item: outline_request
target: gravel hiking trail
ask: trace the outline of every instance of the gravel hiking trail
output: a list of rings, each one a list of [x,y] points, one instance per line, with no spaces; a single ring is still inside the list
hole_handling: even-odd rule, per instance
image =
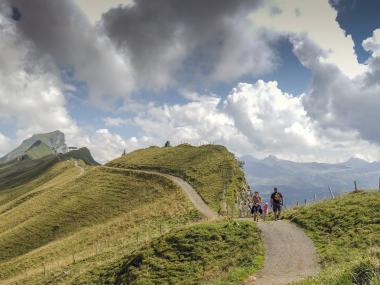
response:
[[[284,220],[279,221],[259,222],[258,226],[261,231],[265,249],[265,258],[264,267],[256,275],[252,276],[242,283],[245,285],[279,285],[291,283],[313,275],[320,271],[320,268],[314,246],[312,242],[299,227],[294,224]],[[177,184],[187,196],[193,204],[195,208],[205,216],[208,220],[214,220],[219,218],[218,214],[207,205],[192,186],[181,178],[167,174],[153,171],[138,170],[113,167],[100,166],[104,168],[128,172],[136,172],[153,174],[163,176]],[[253,219],[237,219],[240,220],[248,220],[253,222]]]
[[[218,218],[218,214],[209,207],[203,200],[193,187],[188,183],[182,179],[178,177],[172,175],[166,174],[160,172],[152,171],[140,170],[120,168],[115,167],[101,166],[102,168],[112,169],[120,171],[132,172],[147,173],[162,176],[172,181],[180,187],[180,188],[186,195],[190,200],[196,209],[209,220],[213,220]]]
[[[75,160],[74,163],[75,167],[79,169],[79,176],[83,176],[85,172],[85,169],[81,166],[79,165],[77,160]]]
[[[265,249],[265,260],[263,269],[258,272],[255,276],[252,276],[241,284],[250,285],[277,285],[286,284],[300,280],[306,277],[311,276],[319,272],[320,268],[317,256],[313,242],[308,238],[302,230],[294,224],[284,220],[278,220],[280,221],[260,222],[257,224],[261,231]]]

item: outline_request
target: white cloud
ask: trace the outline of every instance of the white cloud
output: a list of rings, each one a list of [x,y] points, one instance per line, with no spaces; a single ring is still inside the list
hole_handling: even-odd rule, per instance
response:
[[[134,0],[106,0],[108,1],[100,0],[74,0],[74,1],[82,10],[87,16],[91,23],[95,24],[96,22],[100,20],[102,14],[108,11],[109,9],[117,7],[120,5],[133,5]]]
[[[252,13],[250,17],[253,24],[259,27],[263,27],[272,31],[287,35],[293,35],[305,37],[313,41],[325,53],[319,54],[319,61],[322,62],[336,65],[346,75],[351,78],[361,74],[366,71],[365,65],[359,64],[355,53],[353,41],[351,35],[346,35],[345,31],[341,29],[336,20],[337,15],[337,11],[331,7],[328,1],[313,0],[307,1],[302,0],[284,1],[272,0],[274,1],[266,1],[264,6]],[[278,13],[273,13],[274,6],[277,9]],[[323,20],[320,16],[323,15]]]
[[[7,137],[3,134],[0,131],[0,157],[4,156],[5,154],[11,150],[11,139]]]
[[[234,118],[235,126],[249,138],[251,143],[258,149],[272,150],[277,152],[286,150],[292,152],[296,151],[299,146],[308,147],[315,147],[317,139],[312,122],[308,117],[303,107],[300,97],[294,97],[281,91],[277,86],[277,82],[265,82],[261,80],[254,84],[240,83],[227,98],[225,102],[225,111]]]
[[[216,97],[204,96],[188,91],[191,95],[187,99],[194,98],[190,103],[149,107],[145,113],[140,113],[134,120],[135,124],[142,130],[150,144],[162,145],[164,141],[169,140],[175,144],[183,142],[188,142],[194,144],[209,142],[226,145],[229,149],[240,155],[247,154],[263,157],[272,154],[285,159],[300,161],[321,161],[330,162],[343,161],[353,156],[372,160],[380,158],[380,147],[363,139],[358,132],[350,129],[344,130],[337,128],[322,128],[318,121],[312,119],[308,114],[303,103],[304,96],[296,97],[286,93],[279,89],[276,82],[265,82],[260,80],[254,84],[239,83],[225,99]]]
[[[105,125],[105,126],[110,127],[116,127],[129,124],[131,123],[131,120],[127,119],[123,119],[119,117],[105,117],[104,119],[103,117],[103,121]]]
[[[65,106],[66,102],[62,90],[63,86],[48,58],[44,57],[39,57],[37,61],[33,58],[35,51],[32,43],[22,38],[17,32],[11,22],[0,13],[0,35],[1,39],[0,44],[0,119],[7,122],[12,122],[17,129],[17,138],[29,136],[34,133],[59,129],[67,133],[73,133],[77,132],[77,126],[68,113]]]
[[[136,149],[148,146],[151,144],[148,138],[143,136],[140,138],[133,137],[126,139],[124,139],[119,135],[115,133],[111,133],[108,129],[99,129],[92,133],[86,132],[82,132],[82,135],[76,137],[76,146],[84,146],[89,148],[94,157],[98,162],[103,163],[116,158],[120,156],[125,149],[128,152],[132,151]]]
[[[363,41],[362,45],[365,50],[371,53],[373,57],[380,57],[380,29],[377,29],[373,31],[373,33],[372,37],[370,37]]]
[[[35,49],[34,57],[43,56],[50,57],[57,68],[65,68],[72,71],[74,78],[85,83],[88,88],[88,96],[101,107],[116,98],[128,97],[134,89],[134,75],[128,55],[117,51],[110,39],[88,21],[86,17],[72,0],[55,2],[51,1],[35,1],[37,2],[9,0],[10,4],[21,12],[21,20],[13,23],[19,35],[32,43]]]

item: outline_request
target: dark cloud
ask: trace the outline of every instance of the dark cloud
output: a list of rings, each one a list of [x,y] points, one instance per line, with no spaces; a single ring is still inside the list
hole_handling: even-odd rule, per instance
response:
[[[370,61],[368,67],[368,71],[362,75],[353,79],[348,78],[336,65],[321,62],[320,58],[323,57],[322,51],[311,41],[305,37],[293,38],[294,51],[300,61],[312,71],[312,80],[308,90],[303,98],[303,104],[309,116],[318,123],[323,129],[335,129],[343,131],[354,131],[359,133],[362,138],[369,141],[380,145],[380,134],[378,124],[380,117],[380,102],[379,98],[380,90],[379,82],[380,78],[380,61],[374,56]]]
[[[18,11],[21,17],[16,23],[17,30],[28,40],[33,42],[36,52],[35,57],[44,56],[49,55],[59,68],[66,68],[73,69],[75,78],[86,83],[89,89],[89,95],[96,99],[112,95],[123,96],[133,89],[133,80],[128,63],[115,49],[107,37],[98,33],[85,16],[72,0],[63,1],[55,0],[36,0],[32,1],[26,0],[8,0],[9,6]]]
[[[184,81],[193,79],[193,75],[200,74],[207,79],[226,80],[236,79],[243,75],[252,74],[258,75],[268,71],[273,67],[274,56],[270,47],[265,43],[265,39],[257,35],[246,18],[247,14],[260,5],[261,1],[243,0],[215,0],[205,1],[201,0],[189,1],[163,0],[139,0],[132,6],[120,6],[111,10],[104,14],[102,19],[104,28],[107,34],[131,59],[132,64],[145,86],[149,84],[160,87],[171,84],[180,77]],[[235,66],[244,65],[236,74],[228,70],[227,64],[231,70],[235,70]]]

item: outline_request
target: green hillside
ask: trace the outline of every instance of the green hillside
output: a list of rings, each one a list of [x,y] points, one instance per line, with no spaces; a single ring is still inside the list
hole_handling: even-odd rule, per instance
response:
[[[120,172],[98,167],[88,167],[82,164],[87,170],[83,176],[79,176],[80,172],[73,161],[64,161],[56,164],[38,178],[10,191],[2,192],[0,196],[0,284],[42,284],[48,281],[78,284],[93,284],[105,272],[112,272],[119,261],[146,241],[171,229],[199,219],[198,214],[184,195],[171,181],[156,175]],[[14,191],[19,192],[16,196]]]
[[[56,156],[48,153],[45,147],[48,147],[43,143],[38,143],[35,147],[31,147],[21,159],[16,159],[0,165],[0,192],[10,188],[25,184],[35,178],[42,174],[55,164],[62,160],[77,159],[84,161],[88,165],[96,165],[98,164],[93,158],[91,154],[87,148],[82,148],[78,150],[71,151],[62,155]],[[37,157],[42,155],[42,157]]]
[[[76,150],[73,150],[64,154],[59,157],[62,159],[78,159],[84,161],[86,164],[91,165],[99,165],[99,163],[95,161],[90,152],[87,148],[84,147]]]
[[[174,147],[151,147],[135,151],[128,154],[107,164],[108,166],[124,168],[154,170],[175,175],[181,177],[192,185],[206,202],[215,210],[221,213],[225,213],[227,208],[234,210],[234,215],[238,214],[238,204],[245,204],[247,197],[247,191],[248,191],[243,172],[233,154],[229,152],[225,147],[217,145],[205,145],[197,147],[185,144]],[[241,205],[240,208],[245,209],[246,207]]]
[[[17,187],[15,186],[21,185],[33,179],[39,175],[43,173],[58,161],[54,155],[50,155],[37,160],[31,160],[28,156],[24,156],[22,160],[14,160],[4,164],[0,164],[0,192],[8,188]]]
[[[356,284],[380,284],[380,191],[371,191],[369,192],[350,193],[335,199],[293,209],[287,212],[286,217],[301,226],[311,238],[317,247],[324,269],[318,276],[296,284],[327,284],[341,285]]]
[[[214,284],[223,280],[223,284],[235,284],[257,270],[263,262],[263,247],[256,228],[251,222],[228,222],[224,221],[212,224],[200,224],[171,232],[162,237],[157,239],[130,257],[120,266],[120,270],[117,275],[115,284]]]
[[[47,145],[41,141],[39,140],[35,142],[25,153],[29,158],[33,160],[45,157],[46,156],[53,155],[55,154],[53,150]]]

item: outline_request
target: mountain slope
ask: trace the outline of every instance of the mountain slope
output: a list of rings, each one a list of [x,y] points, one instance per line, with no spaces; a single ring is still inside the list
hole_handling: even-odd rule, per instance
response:
[[[216,145],[205,145],[198,147],[184,144],[174,147],[152,147],[135,151],[128,154],[108,163],[108,166],[134,169],[153,170],[174,175],[182,178],[194,187],[195,189],[209,206],[220,213],[225,213],[227,209],[234,210],[234,214],[237,215],[239,210],[246,210],[246,201],[249,191],[245,182],[244,174],[233,154],[229,152],[225,147]]]
[[[17,159],[0,165],[0,192],[6,189],[18,186],[28,182],[42,174],[55,164],[62,160],[77,159],[84,161],[88,165],[96,165],[98,164],[93,158],[91,154],[87,148],[83,148],[71,151],[59,156],[51,155],[45,155],[48,151],[43,143],[39,143],[34,147],[32,146],[22,158],[21,160]],[[41,154],[45,154],[41,158],[32,160],[29,156],[36,157],[40,156]]]
[[[249,273],[255,272],[261,265],[263,260],[262,255],[264,251],[257,228],[251,222],[231,222],[224,221],[212,224],[200,224],[173,231],[157,239],[128,258],[120,267],[117,273],[116,284],[213,284],[221,282],[223,284],[236,284],[247,277]]]
[[[328,285],[337,284],[380,284],[380,191],[371,191],[367,192],[350,193],[333,200],[325,201],[311,205],[302,207],[297,207],[287,212],[286,218],[291,220],[303,228],[316,245],[324,271],[315,277],[299,283],[307,285],[312,284],[324,284]]]
[[[29,158],[33,160],[45,157],[46,156],[53,155],[55,154],[53,150],[47,145],[41,141],[39,140],[36,141],[36,142],[32,144],[32,145],[25,153],[25,155]]]
[[[99,163],[94,160],[91,153],[86,147],[82,147],[82,148],[75,150],[73,150],[62,155],[62,156],[59,158],[64,160],[67,159],[76,159],[84,161],[87,165],[99,165]]]
[[[40,284],[50,280],[56,282],[57,275],[68,269],[71,273],[60,277],[65,284],[72,283],[77,284],[83,279],[84,284],[89,284],[101,276],[102,272],[112,272],[120,259],[140,245],[142,241],[158,236],[161,232],[200,219],[198,214],[184,195],[171,181],[157,175],[120,171],[88,166],[85,173],[82,177],[72,161],[63,161],[56,164],[38,178],[10,191],[0,192],[0,266],[0,284],[22,283]],[[44,275],[44,269],[50,273]],[[14,195],[14,191],[18,191],[18,195]],[[28,272],[27,277],[23,272]]]
[[[40,141],[47,145],[55,153],[64,153],[67,151],[67,147],[65,143],[65,138],[63,133],[59,131],[54,131],[54,132],[42,134],[36,134],[22,142],[21,145],[0,159],[0,163],[8,162],[24,155],[27,150],[35,143],[38,141]]]
[[[351,159],[344,163],[331,164],[323,163],[301,163],[284,160],[271,156],[261,160],[249,156],[245,156],[241,158],[245,163],[245,169],[247,181],[252,185],[254,189],[263,193],[267,200],[275,185],[285,194],[285,202],[289,205],[296,204],[297,201],[301,203],[306,199],[309,201],[314,199],[315,194],[318,199],[330,197],[329,186],[336,195],[352,190],[354,186],[352,181],[356,180],[359,188],[364,189],[369,189],[378,188],[380,173],[380,163],[377,162],[371,163],[358,159]]]

